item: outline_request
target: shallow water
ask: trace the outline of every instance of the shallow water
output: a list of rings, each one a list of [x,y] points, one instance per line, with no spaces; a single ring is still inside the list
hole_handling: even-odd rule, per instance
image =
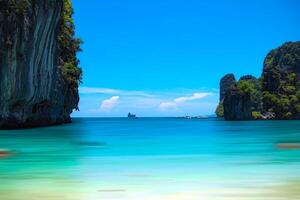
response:
[[[51,127],[8,131],[0,131],[0,149],[9,150],[9,154],[0,156],[0,200],[33,200],[37,199],[60,200],[191,200],[251,200],[266,199],[275,200],[300,199],[300,121],[262,121],[230,122],[214,119],[141,118],[137,119],[115,118],[76,118],[72,124]]]

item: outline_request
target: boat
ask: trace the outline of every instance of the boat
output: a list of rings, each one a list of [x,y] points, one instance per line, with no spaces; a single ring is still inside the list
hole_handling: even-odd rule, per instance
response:
[[[137,118],[136,115],[129,112],[128,114],[128,118],[135,118],[133,119]]]
[[[178,118],[189,119],[206,119],[209,117],[207,116],[201,116],[203,115],[195,116],[191,116],[187,115],[187,116],[178,117]]]

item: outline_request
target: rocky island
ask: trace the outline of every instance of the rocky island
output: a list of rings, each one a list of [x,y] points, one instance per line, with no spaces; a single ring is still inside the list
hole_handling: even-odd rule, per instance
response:
[[[74,109],[78,109],[79,96],[78,93],[78,86],[81,79],[82,73],[76,54],[80,49],[80,40],[74,37],[75,30],[72,18],[73,11],[71,1],[67,0],[1,0],[0,3],[0,128],[18,128],[49,125],[65,123],[71,122],[70,115]]]
[[[216,110],[217,117],[224,117],[225,120],[244,120],[267,119],[300,119],[300,42],[288,42],[268,53],[264,61],[263,70],[261,77],[257,78],[251,75],[242,76],[237,82],[233,74],[228,74],[223,77],[220,82],[220,102]]]

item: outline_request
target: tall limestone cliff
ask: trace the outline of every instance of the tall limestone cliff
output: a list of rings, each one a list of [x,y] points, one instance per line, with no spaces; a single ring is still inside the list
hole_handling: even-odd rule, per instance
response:
[[[223,103],[224,111],[224,116],[225,120],[246,120],[253,119],[256,112],[261,109],[261,96],[259,80],[254,77],[250,75],[247,75],[240,78],[238,82],[226,91]]]
[[[271,51],[266,57],[264,61],[263,72],[261,78],[257,79],[250,75],[241,77],[239,81],[229,88],[225,85],[228,89],[224,92],[221,85],[220,97],[223,93],[223,97],[220,101],[218,108],[222,107],[225,120],[240,120],[263,119],[300,119],[300,42],[288,42]],[[221,82],[224,88],[223,78]]]
[[[300,119],[300,42],[288,42],[280,47],[273,50],[269,53],[265,59],[264,64],[262,77],[263,107],[263,111],[266,112],[266,111],[274,113],[275,119]]]
[[[219,100],[220,102],[215,112],[218,117],[224,117],[224,109],[223,102],[227,91],[231,88],[236,84],[236,80],[234,74],[225,74],[227,75],[223,76],[220,82],[220,95],[219,93],[220,98]]]
[[[236,84],[236,80],[234,74],[228,74],[223,77],[222,78],[220,82],[220,101],[224,100],[224,98],[226,94],[227,91]]]
[[[75,55],[80,49],[80,40],[74,38],[74,25],[72,19],[72,6],[70,0],[0,0],[0,128],[18,128],[48,125],[66,123],[71,121],[70,115],[74,109],[78,109],[78,104],[79,98],[78,91],[78,87],[81,77],[81,70],[78,66],[79,62]]]

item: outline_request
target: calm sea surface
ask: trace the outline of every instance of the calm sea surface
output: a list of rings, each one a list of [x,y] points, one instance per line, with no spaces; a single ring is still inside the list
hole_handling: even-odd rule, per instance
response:
[[[72,124],[51,127],[8,131],[0,131],[0,151],[10,151],[8,155],[0,155],[0,200],[145,200],[263,200],[268,199],[273,200],[300,199],[300,121],[260,121],[230,122],[214,119],[141,118],[137,119],[115,118],[76,118]]]

